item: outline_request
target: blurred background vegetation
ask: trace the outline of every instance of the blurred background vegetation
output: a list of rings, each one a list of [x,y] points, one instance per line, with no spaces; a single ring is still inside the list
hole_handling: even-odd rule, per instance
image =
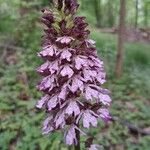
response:
[[[100,122],[98,129],[91,129],[90,133],[94,135],[96,139],[96,143],[102,144],[105,150],[150,150],[150,136],[141,133],[150,134],[150,0],[126,0],[126,16],[125,20],[126,26],[124,52],[122,53],[123,59],[122,71],[120,77],[116,79],[115,71],[117,51],[117,41],[119,18],[120,0],[79,0],[80,4],[79,15],[86,16],[91,30],[91,38],[97,42],[97,49],[99,54],[104,60],[107,73],[108,82],[105,86],[112,92],[112,96],[113,102],[111,108],[111,114],[120,120],[106,125]],[[39,20],[41,15],[40,10],[44,7],[50,7],[51,0],[0,0],[0,150],[67,150],[63,144],[63,138],[61,133],[56,133],[46,137],[41,135],[41,124],[44,118],[43,112],[39,112],[35,107],[36,101],[40,98],[41,93],[37,92],[35,86],[39,78],[34,69],[41,64],[41,60],[35,54],[40,51],[41,37],[43,33],[42,28],[43,28]],[[131,126],[137,127],[140,130],[129,130]],[[84,137],[80,140],[84,142]]]

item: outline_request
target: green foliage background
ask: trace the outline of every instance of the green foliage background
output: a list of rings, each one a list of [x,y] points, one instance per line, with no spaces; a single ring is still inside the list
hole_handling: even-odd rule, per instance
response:
[[[43,112],[39,112],[35,107],[36,101],[40,98],[41,93],[37,92],[35,86],[39,79],[39,77],[35,71],[35,68],[41,64],[41,60],[35,55],[40,49],[40,44],[42,32],[42,27],[38,20],[40,16],[40,8],[47,5],[50,2],[44,1],[39,1],[35,0],[31,2],[27,1],[15,0],[12,1],[8,0],[0,0],[0,149],[5,150],[61,150],[68,149],[64,146],[62,133],[57,133],[46,136],[41,135],[41,124],[44,119],[44,115]],[[117,39],[115,35],[106,34],[102,33],[95,27],[96,21],[93,15],[94,11],[92,7],[92,1],[85,0],[80,2],[81,8],[78,14],[86,16],[90,26],[92,35],[90,36],[96,41],[99,55],[103,58],[108,77],[108,81],[106,87],[111,90],[113,101],[111,109],[112,115],[119,117],[145,130],[150,130],[150,116],[149,118],[150,110],[150,45],[139,43],[126,43],[124,59],[124,71],[122,76],[119,80],[114,78],[114,71],[116,52]],[[100,122],[99,124],[99,128],[95,129],[91,129],[90,133],[94,135],[97,139],[96,143],[103,145],[106,150],[111,148],[114,150],[149,150],[150,146],[150,136],[135,136],[129,133],[127,128],[118,122],[112,123],[107,126]],[[103,17],[103,24],[106,24],[107,17],[104,12]],[[114,6],[118,11],[119,1],[116,0]],[[107,6],[103,0],[103,10]],[[85,141],[84,136],[80,141]],[[116,15],[119,12],[115,11]],[[117,23],[117,16],[116,18],[116,25]]]

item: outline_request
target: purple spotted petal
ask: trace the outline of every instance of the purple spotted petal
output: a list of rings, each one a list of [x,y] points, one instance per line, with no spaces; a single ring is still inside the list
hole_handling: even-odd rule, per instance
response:
[[[98,96],[99,92],[97,90],[90,88],[92,87],[87,86],[86,89],[85,96],[87,100],[92,100],[94,98],[98,98]]]
[[[64,76],[68,76],[70,78],[74,73],[70,66],[66,65],[68,66],[64,66],[60,74],[64,77]]]
[[[76,116],[80,114],[80,109],[76,101],[71,101],[65,111],[67,113],[65,114],[72,115],[74,112],[75,117]]]
[[[97,78],[97,72],[93,70],[84,69],[83,71],[84,79],[87,81],[91,81],[95,78]]]
[[[55,124],[56,128],[60,127],[63,128],[66,123],[65,120],[65,116],[64,112],[60,112],[62,113],[58,113],[56,116],[54,121],[56,125]]]
[[[61,99],[65,100],[66,98],[67,91],[67,87],[65,86],[63,86],[60,93],[58,97]]]
[[[85,58],[86,57],[81,56],[77,56],[75,59],[75,64],[76,62],[75,67],[79,70],[83,67],[81,66],[86,66],[87,64],[86,60],[87,61]]]
[[[82,92],[84,88],[84,85],[82,81],[76,76],[76,78],[75,76],[72,80],[72,82],[71,86],[69,86],[70,89],[73,93],[76,92],[79,88]]]
[[[61,59],[65,59],[69,61],[71,61],[71,57],[72,55],[68,50],[64,50],[61,54]]]
[[[52,74],[59,69],[58,62],[59,61],[55,61],[51,63],[48,68],[51,73]]]
[[[103,63],[103,61],[101,61],[98,57],[90,56],[90,57],[93,61],[95,66],[100,67],[102,67]]]
[[[49,65],[49,61],[48,61],[42,65],[38,68],[37,69],[38,72],[41,73],[42,73],[47,69]]]
[[[74,125],[72,126],[71,126],[69,130],[68,130],[66,134],[65,139],[67,145],[77,144],[77,140],[75,130],[75,125]]]
[[[49,89],[49,92],[54,86],[54,77],[50,76],[44,78],[43,79],[39,85],[38,84],[38,89],[41,90]]]
[[[45,96],[40,99],[42,100],[39,100],[36,106],[38,108],[42,108],[45,103],[49,100],[50,96],[49,95],[45,95]]]
[[[48,106],[48,110],[50,111],[54,108],[55,108],[58,102],[58,96],[55,96],[53,97],[49,100],[47,104]]]
[[[97,111],[100,113],[100,117],[105,121],[109,121],[111,118],[110,114],[109,113],[108,109],[104,108],[102,108]]]
[[[105,76],[106,78],[106,73],[102,72],[99,72],[97,75],[96,80],[97,78],[97,82],[98,81],[102,84],[104,84],[106,81]]]
[[[109,95],[103,94],[100,93],[99,96],[100,102],[101,102],[105,105],[110,105],[111,101],[111,99]]]
[[[47,134],[54,130],[54,129],[51,125],[52,117],[48,117],[43,123],[43,129],[42,127],[43,134]]]
[[[93,116],[89,110],[86,110],[83,114],[83,127],[87,128],[91,127],[89,126],[91,125],[95,127],[97,126],[97,119],[94,115]]]
[[[53,46],[47,46],[42,49],[44,50],[40,52],[39,55],[44,57],[47,56],[54,56],[52,55],[56,54],[57,49],[56,46],[52,45]]]
[[[69,44],[73,39],[74,41],[74,38],[66,36],[62,37],[57,38],[56,42],[59,42],[63,44]]]

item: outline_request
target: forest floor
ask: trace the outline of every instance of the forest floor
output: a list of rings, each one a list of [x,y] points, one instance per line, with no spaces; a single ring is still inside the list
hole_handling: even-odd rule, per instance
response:
[[[60,140],[62,137],[61,133],[52,134],[48,137],[41,136],[41,123],[44,118],[43,113],[35,109],[35,105],[41,94],[36,90],[35,86],[39,78],[34,69],[42,63],[36,55],[39,48],[40,50],[39,44],[40,42],[36,40],[41,38],[41,34],[38,28],[35,28],[32,32],[27,34],[24,31],[22,37],[24,43],[13,45],[13,41],[6,45],[10,40],[9,36],[1,43],[7,47],[0,47],[1,56],[0,63],[0,121],[1,119],[0,128],[0,149],[5,150],[26,150],[30,149],[35,150],[35,149],[44,150],[58,150],[61,146],[62,150],[67,150]],[[127,42],[125,46],[124,67],[122,76],[120,79],[116,79],[114,75],[115,61],[116,57],[117,39],[116,35],[97,32],[99,29],[92,29],[92,34],[91,36],[96,42],[98,53],[104,61],[105,67],[107,74],[107,83],[105,86],[111,91],[113,100],[111,108],[111,114],[119,119],[119,120],[106,125],[101,122],[99,124],[99,128],[95,129],[91,129],[90,133],[95,136],[96,142],[104,146],[104,150],[149,150],[150,144],[150,136],[143,136],[142,134],[128,131],[128,123],[149,133],[150,127],[150,121],[149,117],[150,111],[150,69],[150,45],[141,43],[137,43]],[[82,136],[81,141],[86,140]]]

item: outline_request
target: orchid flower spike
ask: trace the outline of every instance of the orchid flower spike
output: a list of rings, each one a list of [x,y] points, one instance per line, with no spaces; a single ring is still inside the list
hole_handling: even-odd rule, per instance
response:
[[[37,86],[38,90],[43,92],[44,96],[37,102],[37,107],[40,109],[46,110],[47,114],[47,117],[43,124],[43,134],[49,134],[54,131],[61,130],[65,131],[65,140],[66,144],[71,145],[79,143],[78,142],[76,133],[77,129],[80,133],[85,135],[81,129],[82,127],[88,129],[91,127],[97,127],[99,120],[107,121],[111,118],[108,109],[110,105],[111,101],[108,90],[101,87],[105,82],[106,75],[104,69],[103,62],[98,56],[95,46],[95,41],[89,39],[90,32],[87,27],[88,25],[86,21],[85,17],[79,17],[75,15],[77,10],[79,6],[76,0],[57,0],[53,10],[43,10],[42,22],[44,23],[45,27],[45,33],[43,37],[42,48],[41,52],[38,53],[38,56],[46,62],[37,68],[37,72],[42,75],[42,79]],[[98,145],[91,145],[90,150],[95,150]]]

